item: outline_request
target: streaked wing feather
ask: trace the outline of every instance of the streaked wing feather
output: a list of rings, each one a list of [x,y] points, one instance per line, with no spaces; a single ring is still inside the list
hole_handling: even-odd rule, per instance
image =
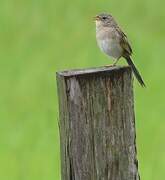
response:
[[[126,53],[130,55],[132,54],[132,49],[128,41],[126,34],[118,27],[116,29],[119,34],[121,37],[121,39],[120,43]]]

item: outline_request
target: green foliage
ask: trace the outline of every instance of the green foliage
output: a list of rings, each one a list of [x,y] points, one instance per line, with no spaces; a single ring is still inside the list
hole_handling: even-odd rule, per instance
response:
[[[112,63],[97,47],[95,39],[95,26],[92,21],[92,17],[99,12],[105,11],[113,14],[130,39],[134,51],[133,58],[135,63],[139,69],[146,83],[147,89],[142,89],[135,80],[135,99],[138,151],[138,155],[140,167],[140,172],[142,179],[148,180],[163,179],[165,176],[165,143],[163,143],[163,139],[165,124],[163,112],[165,107],[164,82],[164,60],[165,24],[164,20],[165,14],[164,8],[165,4],[164,0],[137,0],[133,1],[129,0],[121,1],[113,0],[103,1],[75,0],[71,1],[61,0],[57,1],[49,0],[16,0],[12,1],[8,0],[1,0],[0,5],[0,25],[1,29],[0,38],[0,80],[1,84],[0,109],[0,179],[7,180],[56,180],[60,179],[59,144],[58,126],[57,122],[58,118],[58,108],[56,90],[55,72],[61,70],[73,68],[80,68],[106,65]]]

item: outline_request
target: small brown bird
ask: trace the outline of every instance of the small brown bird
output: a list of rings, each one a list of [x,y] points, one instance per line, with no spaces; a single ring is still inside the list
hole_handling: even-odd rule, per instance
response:
[[[121,57],[124,57],[129,65],[130,65],[135,76],[143,88],[145,85],[145,84],[140,74],[131,59],[132,49],[128,41],[126,34],[121,30],[116,22],[113,17],[109,14],[105,13],[101,13],[95,17],[96,25],[96,37],[98,45],[103,52],[109,56],[113,57],[115,60],[115,61],[113,65],[117,65],[116,64]]]

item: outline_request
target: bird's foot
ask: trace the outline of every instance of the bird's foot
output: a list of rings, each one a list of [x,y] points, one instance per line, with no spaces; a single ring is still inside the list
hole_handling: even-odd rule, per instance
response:
[[[116,59],[114,63],[110,65],[105,65],[105,67],[112,67],[116,66],[117,63],[119,59],[120,58]]]
[[[109,65],[105,65],[105,67],[112,67],[117,65],[115,64],[111,64]]]

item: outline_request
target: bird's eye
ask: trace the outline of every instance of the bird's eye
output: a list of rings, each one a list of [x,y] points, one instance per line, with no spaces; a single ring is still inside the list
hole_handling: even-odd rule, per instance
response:
[[[105,16],[103,16],[102,19],[105,20],[108,18]]]

